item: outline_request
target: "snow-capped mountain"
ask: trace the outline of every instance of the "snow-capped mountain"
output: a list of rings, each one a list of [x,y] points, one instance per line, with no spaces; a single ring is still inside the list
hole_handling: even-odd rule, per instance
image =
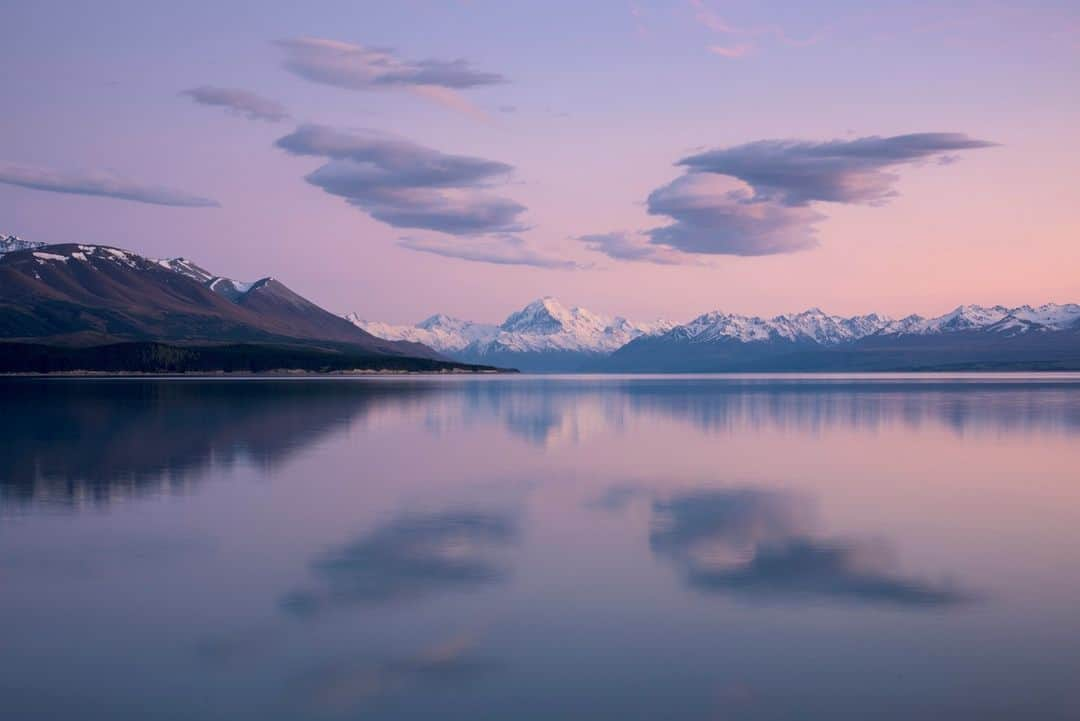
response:
[[[1031,336],[1029,346],[1053,344],[1062,340],[1035,339],[1060,333],[1080,339],[1080,305],[1073,304],[1014,307],[965,305],[934,318],[912,315],[897,319],[877,313],[847,317],[829,314],[817,308],[767,318],[712,311],[683,324],[660,321],[644,323],[600,315],[583,308],[566,306],[546,296],[511,314],[498,326],[435,315],[412,327],[362,320],[354,313],[346,319],[379,338],[420,342],[458,360],[509,366],[527,370],[608,370],[693,371],[783,368],[798,354],[797,368],[826,362],[814,353],[831,353],[830,364],[838,353],[858,353],[856,360],[869,368],[894,367],[885,356],[911,358],[931,352],[960,358],[968,347],[974,356],[1001,354],[1000,344],[1015,337]],[[1017,355],[1019,346],[1013,342],[1010,353]],[[869,363],[872,348],[875,360]]]
[[[414,344],[389,342],[366,333],[336,315],[321,308],[269,277],[249,285],[216,276],[186,259],[158,260],[114,247],[82,244],[56,244],[13,250],[0,255],[0,340],[47,342],[94,339],[106,342],[148,341],[286,343],[302,347],[315,340],[320,354],[328,341],[373,355],[419,358],[438,358],[434,350]]]
[[[616,350],[635,338],[670,330],[675,324],[662,320],[646,323],[629,321],[625,318],[600,315],[580,307],[567,308],[554,298],[543,297],[507,317],[494,338],[472,344],[473,353],[485,354],[503,352],[525,353],[568,352],[606,354]]]
[[[899,335],[910,334],[926,335],[971,330],[986,330],[1008,334],[1032,331],[1050,331],[1071,329],[1080,319],[1080,304],[1046,304],[1038,307],[1027,305],[1011,308],[999,305],[988,307],[976,305],[963,305],[948,313],[938,317],[926,319],[916,315],[886,325],[882,333]]]
[[[827,314],[815,307],[801,313],[780,315],[767,320],[757,316],[745,316],[714,311],[700,316],[686,324],[675,328],[672,333],[691,343],[703,343],[732,340],[744,343],[773,341],[796,342],[809,342],[824,345],[830,345],[859,339],[877,332],[893,321],[886,316],[875,314],[847,318]]]
[[[440,314],[432,316],[415,326],[397,326],[379,322],[362,320],[354,313],[345,317],[357,326],[381,338],[420,342],[457,359],[501,364],[537,370],[575,369],[588,359],[607,355],[634,339],[643,335],[668,332],[675,324],[663,320],[647,323],[630,321],[624,318],[601,315],[580,307],[568,308],[554,298],[544,297],[509,315],[499,326],[463,320]]]
[[[17,236],[0,233],[0,255],[10,252],[21,250],[35,249],[43,247],[45,244],[40,242],[25,240]]]
[[[765,318],[712,311],[660,335],[636,338],[612,354],[606,370],[706,371],[711,370],[781,370],[941,368],[979,366],[1006,367],[1053,359],[1051,367],[1069,367],[1080,360],[1080,304],[1047,304],[1036,308],[1028,305],[1018,307],[965,305],[943,315],[931,318],[913,315],[897,320],[878,314],[849,317],[829,315],[816,308],[799,313]]]
[[[375,336],[389,340],[403,340],[421,343],[444,353],[458,353],[474,342],[492,339],[498,332],[499,326],[479,323],[459,319],[443,314],[436,314],[413,326],[394,325],[382,322],[364,320],[356,313],[351,313],[345,316],[350,322]]]
[[[736,341],[743,343],[770,342],[812,343],[824,346],[838,345],[877,335],[931,335],[963,331],[1026,332],[1034,330],[1053,331],[1073,328],[1080,319],[1080,304],[1047,304],[1036,308],[1026,305],[1018,307],[965,305],[943,315],[931,318],[910,315],[898,320],[877,313],[850,317],[828,315],[816,307],[797,314],[786,314],[767,319],[713,311],[697,317],[688,323],[674,328],[670,333],[675,338],[693,343]]]
[[[155,262],[162,267],[171,270],[194,280],[205,286],[209,289],[233,301],[237,300],[253,288],[257,282],[244,282],[222,276],[217,276],[204,269],[186,258],[177,257],[169,259],[156,259]]]
[[[185,276],[234,301],[251,289],[254,284],[214,275],[186,258],[180,257],[165,259],[144,258],[133,253],[103,246],[84,245],[72,255],[64,257],[68,259],[86,260],[86,253],[97,254],[101,257],[124,263],[133,268],[136,257],[140,261],[146,260],[159,266]],[[47,244],[41,242],[25,240],[17,236],[0,233],[0,256],[11,252],[23,250],[38,250],[44,248]],[[44,255],[39,261],[47,259]]]

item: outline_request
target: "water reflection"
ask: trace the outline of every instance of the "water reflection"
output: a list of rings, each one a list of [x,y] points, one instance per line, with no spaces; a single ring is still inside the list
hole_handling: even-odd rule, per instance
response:
[[[949,585],[907,577],[900,573],[893,549],[883,540],[838,539],[825,537],[816,530],[810,503],[799,495],[755,489],[691,492],[666,500],[657,500],[652,503],[653,522],[649,540],[651,551],[675,564],[687,584],[700,591],[733,593],[771,599],[799,600],[809,596],[912,607],[939,607],[956,605],[970,600],[970,596]]]
[[[471,683],[490,674],[498,668],[495,660],[478,653],[476,639],[471,635],[462,635],[447,639],[411,654],[377,659],[364,658],[331,661],[322,664],[299,677],[290,687],[290,703],[301,712],[353,713],[387,698],[405,694],[426,693]]]
[[[151,492],[183,493],[211,470],[248,462],[264,472],[273,471],[307,448],[374,416],[402,419],[422,413],[425,427],[435,435],[490,426],[540,448],[580,444],[601,433],[618,433],[634,422],[680,422],[701,433],[734,435],[760,429],[791,433],[817,433],[834,427],[872,433],[893,426],[917,429],[934,424],[955,433],[1030,433],[1075,435],[1080,429],[1080,380],[1071,378],[926,379],[747,379],[718,377],[697,379],[645,378],[525,378],[484,381],[312,379],[302,380],[0,380],[0,412],[14,421],[0,435],[0,502],[92,505]]]
[[[1080,388],[1080,377],[950,378],[789,378],[749,379],[717,376],[705,378],[588,378],[473,384],[460,389],[464,414],[472,420],[497,419],[513,434],[537,446],[578,443],[598,432],[620,428],[636,417],[682,421],[703,432],[732,433],[764,428],[803,433],[838,427],[873,431],[892,425],[916,429],[937,423],[960,435],[971,432],[1050,432],[1074,434],[1080,432],[1080,403],[1074,391]]]
[[[1062,379],[588,378],[0,381],[0,506],[16,512],[0,519],[0,617],[9,618],[0,643],[0,705],[10,718],[143,718],[271,721],[302,718],[454,719],[951,718],[1075,719],[1080,597],[1080,443],[1080,381]],[[89,512],[45,513],[43,500]]]
[[[102,504],[147,493],[183,493],[213,469],[227,469],[246,461],[265,472],[272,471],[299,453],[371,413],[389,407],[398,412],[414,406],[437,389],[428,384],[396,385],[279,380],[199,381],[197,380],[0,380],[0,408],[6,418],[15,419],[0,436],[0,501],[74,506]]]
[[[395,520],[341,547],[320,556],[311,563],[311,570],[320,584],[318,590],[300,590],[283,598],[283,606],[295,614],[308,615],[328,605],[382,603],[415,599],[440,592],[486,585],[500,580],[507,575],[505,560],[501,555],[517,536],[516,522],[508,515],[475,511],[462,511],[421,516],[410,515]]]

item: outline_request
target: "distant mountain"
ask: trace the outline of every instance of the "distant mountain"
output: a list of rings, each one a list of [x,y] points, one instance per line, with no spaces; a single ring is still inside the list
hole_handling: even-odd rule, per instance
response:
[[[376,337],[302,297],[271,277],[248,284],[217,276],[184,259],[156,260],[113,247],[79,244],[48,245],[17,243],[7,236],[4,245],[13,249],[0,254],[0,342],[8,343],[0,352],[6,360],[50,358],[50,347],[100,347],[136,343],[103,353],[66,354],[57,367],[106,357],[122,359],[115,363],[128,363],[128,358],[185,358],[183,366],[202,370],[222,360],[242,368],[238,357],[253,367],[272,368],[276,358],[286,358],[282,348],[291,348],[286,357],[305,363],[305,367],[338,368],[363,361],[363,367],[381,367],[378,358],[423,359],[451,367],[439,353],[418,343],[391,341]],[[169,344],[190,348],[185,354],[171,352]],[[394,368],[414,367],[394,360]],[[321,366],[320,354],[331,354]],[[196,358],[190,347],[202,348]],[[234,350],[211,350],[229,345]],[[14,343],[24,346],[17,354]]]
[[[353,313],[348,320],[379,337],[421,342],[459,361],[509,366],[535,371],[645,372],[914,370],[1013,369],[1080,369],[1080,305],[1073,304],[1014,307],[965,305],[935,318],[912,315],[898,319],[875,313],[848,317],[829,314],[817,308],[766,318],[712,311],[681,325],[668,322],[640,323],[598,315],[582,308],[568,308],[551,298],[542,298],[511,314],[498,326],[435,315],[415,326],[398,326],[361,320]]]
[[[663,334],[635,339],[612,354],[603,365],[603,370],[672,372],[689,371],[820,370],[890,370],[990,368],[1080,368],[1080,304],[1048,304],[1037,308],[968,305],[931,319],[914,315],[898,320],[876,314],[848,318],[829,315],[817,309],[767,319],[714,312],[702,315]]]
[[[378,337],[393,340],[411,341],[423,344],[445,354],[459,353],[474,342],[491,340],[499,333],[499,326],[462,320],[441,314],[434,315],[413,326],[399,326],[376,321],[368,321],[361,319],[357,313],[350,313],[344,317],[356,326]]]
[[[675,325],[666,321],[643,323],[597,314],[580,307],[567,308],[552,297],[544,297],[509,315],[499,326],[461,320],[444,315],[435,315],[414,326],[398,326],[362,320],[354,314],[347,316],[350,322],[382,338],[421,342],[455,359],[468,362],[506,365],[525,370],[548,371],[589,369],[596,362],[639,336],[664,332]]]

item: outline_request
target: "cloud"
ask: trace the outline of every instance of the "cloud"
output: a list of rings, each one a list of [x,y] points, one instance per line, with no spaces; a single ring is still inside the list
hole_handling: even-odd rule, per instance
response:
[[[773,200],[788,206],[801,206],[813,201],[872,204],[882,203],[897,194],[893,187],[898,177],[887,171],[898,166],[936,157],[949,156],[957,151],[993,147],[994,143],[971,138],[963,133],[914,133],[889,137],[872,136],[855,139],[820,142],[785,140],[763,140],[729,148],[710,150],[684,158],[677,163],[693,173],[705,173],[729,176],[742,180],[753,188],[755,201]]]
[[[669,559],[680,569],[687,584],[700,591],[736,593],[781,600],[813,596],[867,603],[919,608],[952,606],[972,600],[970,596],[945,583],[935,583],[900,574],[890,546],[881,541],[822,538],[815,530],[807,500],[792,494],[749,489],[697,492],[654,503],[650,547],[654,553]]]
[[[791,253],[817,247],[816,225],[827,217],[811,204],[824,202],[881,205],[896,195],[896,167],[929,161],[944,165],[954,163],[958,151],[994,147],[993,143],[958,133],[937,132],[816,142],[788,140],[763,140],[736,146],[698,152],[676,162],[687,172],[651,193],[646,201],[649,214],[670,218],[672,223],[646,231],[649,243],[669,252],[754,256]],[[587,237],[591,248],[620,259],[659,262],[673,257],[650,252],[645,244],[615,233]]]
[[[415,61],[399,58],[392,49],[376,48],[321,38],[302,37],[278,41],[285,54],[284,66],[287,70],[309,81],[341,88],[360,91],[401,89],[408,90],[460,111],[483,116],[481,112],[458,95],[456,91],[507,82],[501,74],[474,70],[465,59],[446,60],[430,59]]]
[[[576,262],[542,254],[528,247],[524,239],[513,234],[487,238],[474,238],[464,241],[445,242],[412,238],[401,238],[397,244],[408,249],[452,258],[501,265],[520,265],[556,269],[574,269],[582,267]]]
[[[306,125],[276,141],[276,146],[294,155],[324,157],[330,160],[305,177],[308,182],[359,207],[376,219],[394,227],[433,230],[455,235],[514,232],[523,229],[518,217],[526,208],[515,201],[490,194],[486,189],[512,172],[512,165],[470,156],[451,155],[401,139],[371,132],[346,133],[322,126]]]
[[[496,582],[504,578],[507,571],[498,553],[515,541],[518,529],[512,519],[504,515],[477,511],[464,511],[424,515],[404,516],[340,548],[316,558],[310,566],[322,584],[319,590],[293,592],[282,601],[285,608],[304,616],[328,605],[347,603],[365,604],[398,602],[432,595],[449,590],[474,588]]]
[[[602,253],[617,260],[640,261],[664,265],[696,264],[698,262],[692,256],[681,253],[670,247],[651,243],[647,237],[623,231],[616,231],[607,233],[583,235],[578,238],[591,250]]]
[[[733,25],[709,8],[703,0],[690,0],[690,5],[693,10],[695,21],[702,26],[713,32],[721,34],[760,39],[765,38],[771,38],[785,45],[793,47],[806,47],[817,43],[823,38],[820,33],[803,39],[793,38],[788,35],[783,28],[777,25],[751,26],[737,26]],[[741,43],[739,47],[744,47],[746,51],[754,50],[754,44],[748,43]],[[726,55],[722,51],[716,54]]]
[[[734,59],[742,57],[746,55],[753,49],[751,45],[747,44],[739,44],[734,46],[727,46],[713,45],[709,46],[709,52],[716,55],[730,59]]]
[[[146,185],[102,172],[63,172],[50,169],[10,164],[0,164],[0,183],[40,190],[59,193],[106,197],[150,204],[183,207],[219,207],[219,203],[215,200],[160,186]]]
[[[651,193],[647,201],[648,212],[653,215],[667,216],[676,222],[648,231],[651,243],[689,253],[754,256],[795,252],[817,246],[814,225],[825,217],[811,208],[785,206],[781,204],[757,200],[747,185],[731,178],[694,174],[687,174]]]
[[[704,0],[690,0],[690,4],[694,11],[695,20],[703,26],[715,32],[724,33],[736,33],[740,31],[728,23],[720,16],[714,12],[705,4]]]
[[[270,122],[277,122],[290,117],[282,104],[251,92],[240,89],[209,86],[202,86],[182,91],[181,95],[190,96],[196,103],[212,106],[222,107],[253,120],[262,120]]]

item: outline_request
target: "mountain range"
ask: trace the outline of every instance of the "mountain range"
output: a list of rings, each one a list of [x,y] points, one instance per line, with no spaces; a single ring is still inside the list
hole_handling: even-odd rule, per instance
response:
[[[609,317],[578,307],[567,308],[554,298],[544,296],[513,313],[499,326],[462,320],[443,314],[436,314],[413,326],[399,326],[362,320],[355,312],[345,317],[357,326],[381,338],[421,343],[457,360],[498,365],[504,363],[519,369],[543,371],[578,370],[609,355],[636,338],[668,331],[675,325],[667,321],[633,322],[621,317]]]
[[[436,314],[411,327],[364,320],[355,312],[342,318],[318,306],[269,276],[250,283],[218,275],[185,258],[155,259],[110,246],[78,244],[47,245],[0,234],[0,370],[266,370],[284,368],[316,370],[394,369],[401,370],[492,370],[496,366],[533,371],[632,372],[992,370],[1080,370],[1080,304],[1052,304],[1019,307],[964,305],[937,317],[911,315],[896,319],[877,313],[846,317],[816,309],[766,318],[711,311],[682,324],[664,320],[641,322],[566,306],[550,296],[538,299],[494,325]]]
[[[477,323],[437,314],[412,327],[361,320],[355,313],[346,317],[356,325],[382,338],[420,342],[461,361],[494,363],[537,371],[671,372],[825,370],[1080,369],[1080,305],[1070,304],[1014,307],[966,305],[934,318],[912,315],[897,319],[878,313],[848,317],[827,314],[818,308],[767,318],[712,311],[681,325],[663,320],[645,323],[604,316],[578,307],[568,308],[552,298],[542,298],[513,313],[500,325]]]
[[[65,369],[86,366],[140,364],[151,366],[163,364],[198,370],[296,368],[336,370],[359,369],[439,370],[465,367],[418,343],[382,339],[325,310],[268,276],[250,284],[215,275],[184,258],[158,260],[110,246],[78,244],[43,245],[4,235],[0,239],[0,365],[0,370]]]

